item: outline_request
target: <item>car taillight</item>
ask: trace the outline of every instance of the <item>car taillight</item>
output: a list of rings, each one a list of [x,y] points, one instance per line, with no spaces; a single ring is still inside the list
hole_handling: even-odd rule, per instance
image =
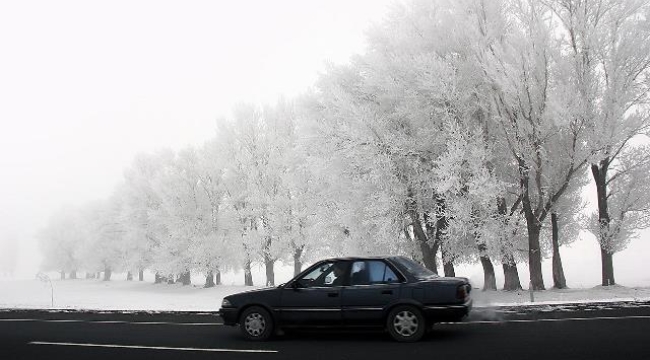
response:
[[[469,292],[468,285],[464,284],[457,287],[457,294],[456,292],[457,299],[464,299],[468,296]]]

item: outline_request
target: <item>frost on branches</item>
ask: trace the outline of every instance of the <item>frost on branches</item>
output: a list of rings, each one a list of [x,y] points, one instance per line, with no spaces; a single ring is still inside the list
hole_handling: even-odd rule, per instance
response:
[[[147,268],[157,273],[157,281],[189,283],[191,272],[206,275],[205,287],[219,284],[221,271],[243,270],[245,284],[253,285],[252,266],[263,265],[266,285],[275,285],[275,265],[292,264],[297,275],[306,263],[328,256],[387,254],[412,256],[434,272],[454,277],[456,264],[480,263],[484,271],[484,289],[497,289],[495,264],[503,270],[506,290],[522,289],[517,264],[527,262],[530,272],[529,286],[538,290],[546,288],[540,267],[544,258],[553,258],[553,287],[567,287],[559,249],[587,229],[597,235],[601,246],[604,285],[615,284],[612,256],[648,225],[650,153],[647,146],[650,49],[650,12],[647,0],[444,1],[420,0],[396,5],[385,20],[368,30],[368,48],[344,65],[331,65],[308,92],[294,99],[282,99],[273,104],[242,104],[234,109],[232,118],[220,121],[215,136],[204,144],[136,156],[111,197],[58,213],[40,233],[46,268],[68,273],[83,270],[92,275],[104,271],[107,281],[112,271],[140,272]],[[581,197],[592,177],[596,185],[598,204],[590,204]]]

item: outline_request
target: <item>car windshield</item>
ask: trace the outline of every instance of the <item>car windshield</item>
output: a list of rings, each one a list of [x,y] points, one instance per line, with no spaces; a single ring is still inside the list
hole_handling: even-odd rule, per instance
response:
[[[412,260],[405,257],[395,257],[391,259],[396,262],[404,268],[411,274],[417,278],[422,278],[437,277],[438,275],[416,262]]]

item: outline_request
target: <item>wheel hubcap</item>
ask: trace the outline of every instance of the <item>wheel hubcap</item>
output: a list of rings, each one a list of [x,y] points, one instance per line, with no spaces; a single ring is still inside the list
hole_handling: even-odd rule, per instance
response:
[[[393,322],[393,326],[396,332],[402,336],[409,337],[416,333],[419,327],[418,317],[411,312],[406,310],[398,313],[395,317]]]
[[[257,313],[250,313],[245,319],[245,328],[248,333],[252,336],[256,337],[261,335],[264,331],[266,327],[266,323],[264,318],[261,314]]]

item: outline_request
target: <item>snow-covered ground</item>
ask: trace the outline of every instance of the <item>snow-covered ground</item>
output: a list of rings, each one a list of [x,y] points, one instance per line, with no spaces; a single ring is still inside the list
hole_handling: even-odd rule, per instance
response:
[[[616,285],[607,287],[599,286],[590,288],[568,289],[552,289],[533,292],[531,302],[531,294],[528,290],[514,291],[483,291],[475,288],[472,294],[476,306],[525,305],[538,304],[557,304],[572,303],[595,302],[609,302],[650,300],[650,287],[628,287]]]
[[[223,297],[233,293],[253,289],[238,285],[224,285],[206,289],[198,285],[190,286],[159,284],[147,282],[116,280],[105,282],[97,280],[53,280],[54,300],[51,304],[51,291],[48,283],[37,280],[22,280],[2,279],[0,283],[0,309],[12,309],[19,308],[113,310],[189,311],[216,311],[220,306]],[[598,287],[583,289],[549,290],[534,292],[534,303],[560,303],[650,300],[650,287],[626,287],[622,286]],[[517,292],[493,291],[484,292],[476,288],[472,294],[477,307],[503,305],[531,305],[530,293],[524,290]]]

